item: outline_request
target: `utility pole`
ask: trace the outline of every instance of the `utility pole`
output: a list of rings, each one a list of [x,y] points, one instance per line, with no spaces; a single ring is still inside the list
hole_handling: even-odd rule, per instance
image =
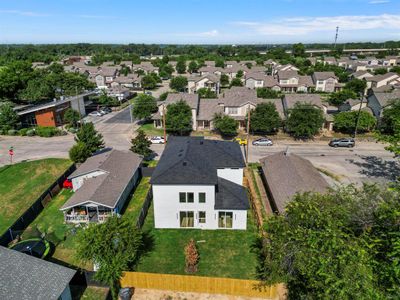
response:
[[[339,26],[337,26],[336,29],[335,40],[334,45],[334,49],[336,49],[337,42],[339,29]]]
[[[355,139],[357,134],[358,124],[359,126],[359,121],[361,113],[363,102],[363,100],[364,96],[362,92],[360,94],[360,100],[361,100],[359,109],[356,121],[354,134],[353,137]]]
[[[167,143],[166,132],[166,122],[165,118],[166,120],[165,109],[165,104],[163,104],[162,115],[163,128],[164,136],[164,141],[165,145]]]
[[[250,123],[250,103],[248,106],[247,126],[247,138],[246,149],[247,147],[246,152],[246,165],[248,165],[249,149],[249,139]]]

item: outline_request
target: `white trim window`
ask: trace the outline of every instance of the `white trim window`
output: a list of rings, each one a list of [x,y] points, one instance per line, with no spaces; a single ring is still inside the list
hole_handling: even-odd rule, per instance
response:
[[[221,228],[232,228],[233,226],[233,212],[229,212],[222,211],[218,212],[218,227]]]
[[[180,192],[179,195],[179,202],[182,203],[194,203],[194,193],[192,192]]]
[[[198,214],[198,220],[199,224],[205,224],[206,222],[206,212],[204,211],[199,211]]]
[[[206,193],[204,192],[199,192],[198,196],[199,198],[199,203],[206,203]]]
[[[181,228],[193,228],[194,226],[194,211],[180,211],[179,214],[179,223]]]
[[[238,107],[228,107],[228,114],[233,115],[237,115],[238,113]]]

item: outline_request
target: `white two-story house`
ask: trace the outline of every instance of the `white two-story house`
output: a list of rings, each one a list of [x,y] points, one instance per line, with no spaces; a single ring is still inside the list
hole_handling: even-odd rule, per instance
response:
[[[155,228],[187,228],[210,229],[238,229],[245,230],[247,226],[247,212],[249,205],[246,190],[242,185],[243,181],[243,170],[245,164],[240,147],[237,143],[226,141],[206,140],[202,137],[170,137],[158,164],[152,175],[151,180],[153,194],[154,220]]]
[[[336,90],[335,89],[339,88],[338,81],[337,77],[335,76],[334,72],[316,72],[312,75],[314,82],[316,91],[329,92],[333,92]]]
[[[219,94],[220,86],[220,82],[219,77],[213,74],[206,74],[208,75],[192,77],[188,78],[188,92],[191,93],[196,93],[199,89],[204,88],[209,89],[217,94]]]

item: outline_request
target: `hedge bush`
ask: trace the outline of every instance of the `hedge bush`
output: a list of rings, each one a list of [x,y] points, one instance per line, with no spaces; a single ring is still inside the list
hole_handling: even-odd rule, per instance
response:
[[[36,136],[37,135],[41,137],[50,137],[58,135],[61,135],[61,131],[58,128],[54,127],[40,127],[40,126],[36,128],[35,129]]]

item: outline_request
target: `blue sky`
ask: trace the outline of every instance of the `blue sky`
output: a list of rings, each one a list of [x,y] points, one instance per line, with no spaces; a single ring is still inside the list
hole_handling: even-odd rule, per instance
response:
[[[333,42],[336,26],[340,27],[339,42],[400,40],[400,0],[147,0],[22,0],[0,0],[0,43],[67,43],[71,42],[126,43],[177,43],[181,44],[196,43],[216,43],[231,44],[250,43],[255,44],[305,42]]]

